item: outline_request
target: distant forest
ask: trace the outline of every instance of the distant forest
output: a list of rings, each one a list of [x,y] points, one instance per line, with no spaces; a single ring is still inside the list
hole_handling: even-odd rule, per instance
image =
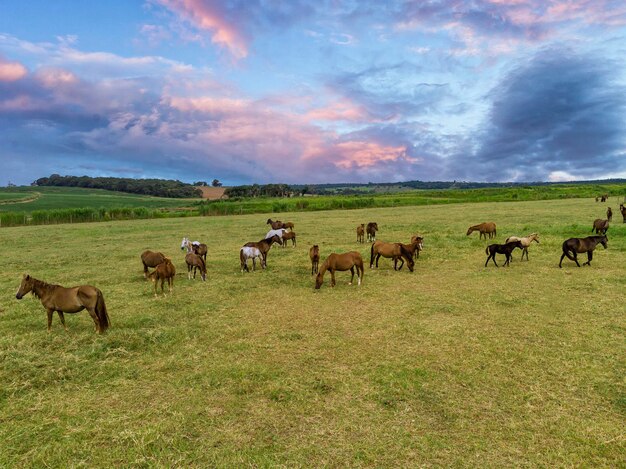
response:
[[[49,177],[39,178],[30,185],[35,186],[52,186],[75,187],[101,189],[153,196],[175,198],[197,198],[202,197],[202,192],[192,185],[176,180],[152,179],[143,179],[100,177],[93,178],[86,176],[62,176],[54,174]]]

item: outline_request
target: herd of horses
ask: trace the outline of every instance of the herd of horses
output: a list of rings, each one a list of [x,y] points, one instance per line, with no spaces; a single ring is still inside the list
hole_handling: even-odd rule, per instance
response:
[[[95,324],[95,331],[102,334],[110,327],[110,321],[102,292],[94,286],[84,285],[68,288],[42,281],[25,274],[16,295],[17,300],[30,292],[39,299],[47,312],[48,328],[50,333],[53,314],[57,312],[61,323],[65,329],[64,313],[75,313],[87,309]],[[423,248],[423,236],[413,235],[409,243],[376,241],[376,233],[380,230],[376,221],[356,226],[357,243],[364,243],[367,234],[367,241],[372,243],[370,249],[370,268],[377,268],[381,257],[391,259],[395,270],[401,270],[405,262],[410,272],[414,272],[415,262]],[[360,252],[331,253],[320,266],[320,248],[317,244],[310,247],[311,275],[315,275],[315,290],[322,287],[326,271],[331,273],[331,287],[336,286],[335,271],[351,271],[351,284],[357,274],[358,285],[362,285],[364,274],[364,262]],[[252,269],[256,271],[256,260],[260,263],[262,269],[266,269],[268,253],[274,244],[285,246],[289,239],[296,248],[296,237],[293,223],[267,219],[271,229],[261,241],[245,243],[240,249],[241,272],[249,272],[248,261],[252,259]],[[594,249],[600,244],[606,249],[608,245],[607,232],[612,216],[610,206],[607,210],[607,218],[594,220],[592,230],[596,235],[583,238],[569,238],[563,242],[559,268],[566,257],[580,267],[577,255],[587,253],[587,261],[582,265],[590,265]],[[145,250],[140,256],[143,267],[144,278],[149,279],[154,283],[154,295],[158,297],[157,288],[160,282],[161,293],[165,295],[164,286],[167,281],[169,293],[173,291],[176,269],[171,259],[160,252]],[[539,243],[539,234],[532,233],[526,237],[509,236],[503,244],[490,244],[485,248],[486,268],[490,260],[497,266],[495,254],[505,254],[504,266],[510,265],[513,250],[520,249],[528,262],[528,249],[533,242]],[[206,244],[184,237],[180,245],[181,250],[186,250],[185,260],[188,279],[195,279],[199,270],[202,281],[206,281],[207,270],[206,263],[208,248]],[[480,239],[496,238],[497,230],[495,222],[484,222],[468,227],[467,236],[478,230]],[[620,203],[620,211],[626,224],[626,208]]]

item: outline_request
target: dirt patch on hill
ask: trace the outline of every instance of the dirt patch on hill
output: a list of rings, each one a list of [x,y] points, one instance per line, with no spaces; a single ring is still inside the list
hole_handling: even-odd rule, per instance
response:
[[[195,186],[202,191],[202,196],[204,199],[215,200],[224,198],[228,198],[224,194],[226,189],[223,187],[221,187]]]

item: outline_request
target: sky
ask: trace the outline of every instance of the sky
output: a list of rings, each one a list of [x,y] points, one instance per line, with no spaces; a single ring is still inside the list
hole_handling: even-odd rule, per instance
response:
[[[178,179],[189,182],[218,179],[225,184],[387,182],[411,180],[504,181],[563,181],[626,177],[626,3],[622,0],[426,0],[422,1],[278,0],[1,0],[0,5],[0,184],[26,184],[49,174]]]

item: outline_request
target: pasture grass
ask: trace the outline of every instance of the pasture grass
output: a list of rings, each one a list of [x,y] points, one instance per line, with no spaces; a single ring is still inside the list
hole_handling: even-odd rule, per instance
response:
[[[264,237],[268,214],[9,228],[1,230],[4,267],[0,275],[0,466],[175,467],[396,467],[419,466],[498,467],[619,467],[624,461],[626,323],[623,291],[626,278],[626,225],[616,218],[609,230],[609,250],[597,249],[591,267],[578,268],[570,261],[557,268],[564,238],[590,235],[591,223],[607,209],[589,198],[511,203],[483,203],[283,214],[280,219],[294,221],[298,247],[271,248],[266,272],[239,273],[238,249],[246,242]],[[66,315],[69,332],[64,332],[55,316],[52,334],[46,334],[45,313],[38,300],[29,296],[18,302],[14,295],[23,272],[60,285],[94,284],[104,292],[113,326],[106,335],[97,337],[88,314]],[[415,232],[425,236],[425,248],[413,273],[393,271],[390,261],[381,259],[379,270],[369,269],[369,244],[356,244],[355,226],[373,220],[380,225],[379,239],[406,242]],[[540,245],[532,244],[529,262],[519,262],[519,250],[509,268],[484,267],[486,242],[465,234],[469,225],[491,220],[498,224],[498,243],[510,234],[540,233]],[[321,290],[314,291],[307,248],[319,243],[323,259],[332,251],[360,250],[367,264],[363,286],[347,286],[349,273],[337,273],[337,288],[330,289],[328,275]],[[178,270],[174,294],[154,299],[151,284],[143,280],[139,255],[147,247],[171,255]],[[179,242],[184,235],[208,243],[208,282],[187,280]]]

